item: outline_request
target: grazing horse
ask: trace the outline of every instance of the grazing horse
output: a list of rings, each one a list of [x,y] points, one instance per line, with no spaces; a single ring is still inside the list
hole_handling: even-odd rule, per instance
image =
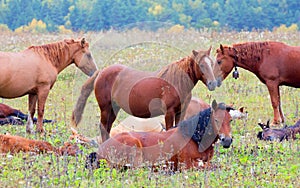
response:
[[[279,86],[284,85],[299,88],[300,86],[300,46],[289,46],[280,42],[246,42],[248,43],[234,44],[233,47],[220,45],[220,47],[217,51],[217,64],[219,64],[222,74],[216,75],[216,79],[220,81],[226,78],[233,68],[235,68],[233,74],[234,78],[238,78],[239,74],[238,75],[237,67],[243,68],[255,74],[259,79],[263,83],[267,86],[269,92],[274,113],[273,125],[279,124],[284,121],[284,116],[281,108]]]
[[[160,115],[165,115],[165,124],[167,130],[180,121],[184,116],[188,104],[191,98],[191,91],[198,81],[200,80],[207,86],[209,90],[214,90],[217,84],[214,75],[212,67],[214,61],[209,57],[211,49],[204,51],[193,51],[192,55],[184,58],[179,61],[170,64],[164,67],[160,70],[156,72],[146,72],[140,71],[118,64],[109,66],[101,71],[97,76],[95,75],[86,82],[83,87],[72,116],[73,124],[77,125],[81,118],[86,101],[93,87],[91,86],[94,82],[94,89],[96,98],[101,111],[101,122],[100,127],[102,139],[104,141],[109,138],[109,135],[112,125],[116,118],[118,112],[121,108],[127,113],[137,117],[145,118],[154,117]]]
[[[89,50],[89,45],[84,38],[80,40],[65,40],[49,44],[38,46],[32,46],[21,52],[0,52],[0,70],[1,74],[0,79],[0,97],[5,98],[14,98],[21,97],[28,94],[29,98],[28,106],[31,117],[33,119],[37,102],[38,110],[38,117],[36,131],[41,133],[44,132],[43,123],[43,119],[45,103],[50,90],[53,86],[60,72],[73,63],[82,71],[87,75],[90,76],[98,69]],[[27,124],[26,132],[30,132],[29,124]]]
[[[21,120],[26,120],[28,119],[28,115],[25,114],[19,110],[13,108],[5,104],[1,103],[0,104],[0,125],[10,124],[15,125],[22,125],[25,123]],[[51,120],[43,119],[43,123],[52,123],[53,121]],[[37,118],[33,118],[33,123],[35,123],[37,122]]]
[[[53,152],[58,155],[70,155],[74,156],[79,153],[80,153],[80,151],[79,147],[75,144],[65,143],[63,147],[57,148],[51,145],[49,142],[37,140],[28,139],[23,137],[11,135],[7,135],[0,134],[0,153],[8,153],[15,154],[21,152],[29,152],[38,153],[36,154],[42,153]]]
[[[90,166],[95,167],[100,159],[106,159],[110,165],[122,167],[128,164],[134,167],[139,167],[145,165],[167,164],[174,163],[174,170],[179,170],[178,165],[183,163],[186,169],[192,168],[198,166],[200,160],[201,160],[208,165],[214,154],[214,144],[219,138],[221,141],[221,145],[225,148],[229,148],[232,142],[230,122],[231,120],[227,107],[222,103],[217,104],[215,100],[214,100],[211,107],[186,120],[180,122],[176,127],[164,132],[124,132],[110,138],[100,145],[96,153],[92,153],[88,156],[86,166]]]
[[[291,126],[286,126],[280,129],[271,129],[269,125],[269,121],[268,120],[267,124],[262,123],[258,123],[258,124],[262,129],[264,131],[260,131],[257,135],[257,139],[258,138],[261,140],[265,140],[270,141],[277,140],[281,141],[291,139],[289,138],[296,139],[296,134],[300,134],[300,120],[298,120],[295,125]]]

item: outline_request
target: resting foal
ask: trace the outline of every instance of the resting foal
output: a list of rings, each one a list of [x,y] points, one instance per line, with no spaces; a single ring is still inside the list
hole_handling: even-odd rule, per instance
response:
[[[79,151],[79,149],[77,145],[73,145],[69,143],[65,143],[63,147],[57,148],[51,145],[49,142],[37,140],[33,140],[18,136],[0,134],[0,153],[9,153],[13,154],[21,152],[29,152],[38,153],[36,154],[42,153],[53,152],[58,155],[70,155],[75,156]]]

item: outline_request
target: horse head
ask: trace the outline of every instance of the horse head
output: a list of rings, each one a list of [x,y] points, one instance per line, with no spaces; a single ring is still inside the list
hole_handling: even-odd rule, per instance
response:
[[[230,109],[232,109],[231,107],[229,108],[223,103],[216,104],[218,103],[214,100],[211,105],[212,107],[211,120],[214,131],[218,136],[221,142],[221,145],[225,148],[229,148],[232,142],[231,129],[230,123],[232,120],[232,119],[229,113]]]
[[[91,53],[89,49],[89,44],[85,39],[85,38],[80,39],[82,40],[76,40],[76,41],[72,39],[70,40],[65,40],[66,43],[69,44],[71,51],[73,51],[73,57],[71,57],[74,64],[83,72],[87,75],[90,76],[92,76],[94,72],[98,69],[96,64],[95,63]],[[76,45],[71,45],[74,44]]]
[[[200,51],[193,50],[192,53],[192,57],[197,64],[199,65],[202,78],[202,82],[207,86],[210,91],[212,91],[216,88],[217,84],[213,71],[213,67],[214,63],[211,57],[210,56],[211,46],[207,51],[203,51],[199,50]]]
[[[261,140],[272,141],[277,140],[281,141],[285,139],[287,139],[288,135],[286,127],[285,127],[281,129],[271,129],[269,124],[270,120],[269,121],[268,119],[267,124],[262,123],[258,123],[258,124],[262,129],[262,131],[258,132],[257,137],[257,138]]]
[[[220,48],[218,49],[217,50],[216,63],[214,67],[214,74],[217,80],[218,84],[218,86],[220,86],[222,81],[227,77],[234,67],[235,67],[235,71],[233,72],[233,76],[236,80],[239,76],[239,74],[237,70],[237,52],[235,48],[227,46],[222,46],[224,45],[220,44]]]

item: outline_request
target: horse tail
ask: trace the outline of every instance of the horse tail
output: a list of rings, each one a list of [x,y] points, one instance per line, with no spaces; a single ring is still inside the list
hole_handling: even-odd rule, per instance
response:
[[[81,120],[82,116],[82,114],[84,110],[87,100],[91,93],[94,88],[94,82],[96,78],[100,71],[101,70],[97,70],[84,84],[81,89],[80,95],[78,99],[74,109],[72,113],[72,119],[71,121],[72,125],[77,126]]]

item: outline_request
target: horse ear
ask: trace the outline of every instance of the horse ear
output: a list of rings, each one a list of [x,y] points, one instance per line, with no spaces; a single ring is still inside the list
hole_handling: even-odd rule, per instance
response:
[[[270,124],[270,118],[267,122],[266,128],[270,128],[269,122]]]
[[[211,45],[210,48],[207,50],[206,55],[208,55],[209,57],[212,47]]]
[[[220,48],[223,55],[224,55],[224,49],[222,44],[220,44]]]
[[[212,101],[212,105],[211,105],[213,110],[216,110],[218,106],[218,105],[215,99]]]
[[[81,45],[83,48],[86,42],[85,38],[82,38],[81,43]]]
[[[244,111],[244,107],[240,107],[239,110],[242,114]]]
[[[258,124],[264,131],[265,127],[265,124],[261,123],[258,123]]]
[[[197,56],[199,52],[198,52],[195,50],[192,51],[192,52],[195,58]]]

